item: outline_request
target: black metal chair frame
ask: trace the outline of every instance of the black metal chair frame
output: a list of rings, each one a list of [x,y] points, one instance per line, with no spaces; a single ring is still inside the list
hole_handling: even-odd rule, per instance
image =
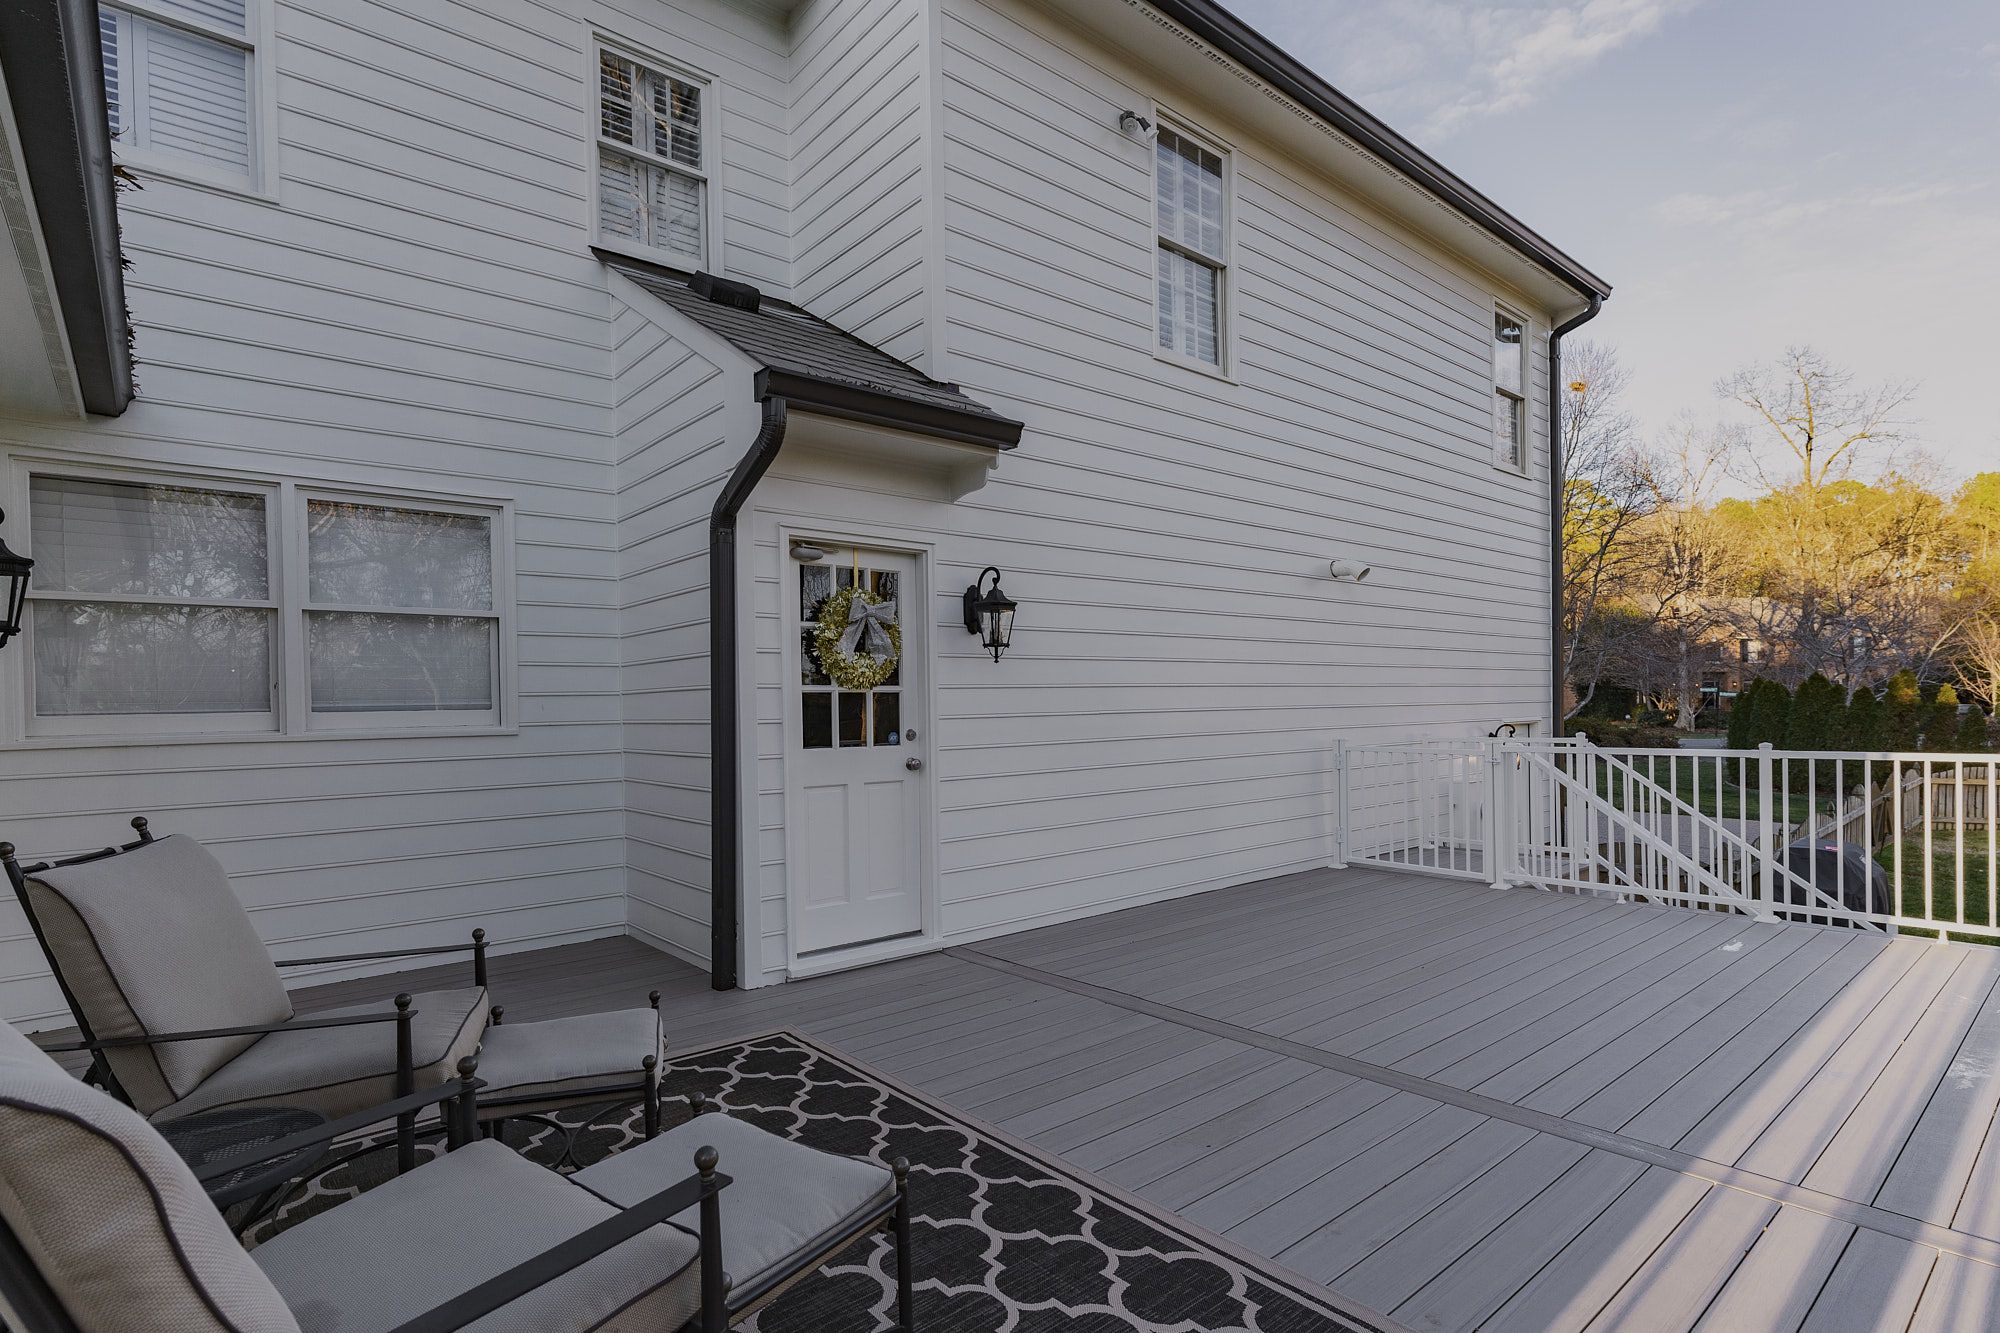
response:
[[[119,1084],[102,1054],[104,1050],[188,1040],[390,1022],[396,1023],[395,1094],[400,1098],[415,1091],[411,995],[397,994],[390,1012],[331,1019],[293,1019],[282,1023],[151,1034],[106,1040],[98,1039],[74,994],[30,901],[26,879],[47,870],[101,861],[155,842],[147,817],[131,818],[136,840],[63,859],[20,865],[13,844],[0,841],[0,862],[83,1039],[77,1043],[43,1048],[51,1052],[88,1050],[93,1060],[86,1081],[103,1088],[130,1106],[133,1100]],[[487,938],[483,928],[475,928],[469,943],[273,960],[277,967],[363,962],[471,953],[475,986],[488,987]],[[648,1054],[635,1078],[568,1093],[563,1099],[585,1105],[600,1097],[608,1101],[643,1100],[646,1138],[656,1136],[660,1121],[659,1076],[656,1057]],[[398,1171],[407,1171],[415,1165],[416,1115],[411,1113],[398,1122]],[[488,1098],[490,1110],[548,1100],[545,1095]],[[492,1006],[488,1023],[496,1025],[503,1019],[503,1006]],[[661,997],[655,990],[648,998],[656,1011]],[[564,1156],[574,1149],[574,1130]]]
[[[719,1194],[733,1179],[718,1170],[719,1154],[706,1145],[695,1153],[696,1173],[397,1327],[390,1333],[449,1333],[472,1323],[687,1209],[697,1207],[701,1303],[694,1326],[702,1333],[721,1333],[878,1228],[889,1230],[894,1239],[898,1277],[898,1322],[901,1333],[914,1333],[908,1162],[900,1157],[893,1164],[895,1190],[891,1198],[823,1246],[792,1257],[750,1287],[736,1290],[722,1266]],[[435,1105],[446,1128],[448,1149],[460,1148],[478,1135],[476,1057],[460,1061],[458,1079],[257,1147],[210,1166],[197,1176],[205,1185],[256,1164],[336,1140],[392,1118],[399,1121]],[[4,1219],[0,1219],[0,1309],[17,1333],[80,1333]],[[212,1194],[219,1210],[269,1186],[265,1177]],[[689,1099],[696,1115],[718,1109],[697,1096]]]

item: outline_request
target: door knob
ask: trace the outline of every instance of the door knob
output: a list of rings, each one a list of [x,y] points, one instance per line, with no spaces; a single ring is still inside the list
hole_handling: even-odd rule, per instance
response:
[[[923,762],[920,758],[914,757],[910,757],[905,760],[905,766],[907,770],[914,771],[922,770]]]

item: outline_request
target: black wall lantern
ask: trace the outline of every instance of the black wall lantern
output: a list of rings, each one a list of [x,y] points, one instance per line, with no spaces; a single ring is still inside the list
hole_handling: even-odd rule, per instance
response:
[[[989,566],[964,593],[964,620],[967,631],[981,637],[982,646],[989,651],[996,664],[1009,646],[1017,604],[1005,595],[1000,586],[1000,570]],[[993,585],[982,593],[981,586],[990,574]]]
[[[32,559],[13,552],[0,539],[0,597],[4,597],[4,618],[0,618],[0,645],[3,645],[20,632],[30,574],[34,564]],[[0,521],[4,521],[4,511],[0,511]]]

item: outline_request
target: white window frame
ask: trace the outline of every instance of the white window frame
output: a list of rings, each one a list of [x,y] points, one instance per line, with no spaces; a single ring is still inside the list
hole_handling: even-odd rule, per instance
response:
[[[688,267],[688,256],[602,232],[600,155],[607,149],[698,181],[701,190],[702,244],[697,270],[719,272],[721,217],[718,162],[720,110],[720,84],[710,73],[610,34],[598,32],[586,46],[586,79],[590,92],[587,127],[588,231],[594,246],[680,269]],[[607,53],[697,87],[699,98],[701,165],[697,168],[603,136],[600,57]]]
[[[266,500],[269,598],[263,601],[216,601],[212,604],[264,608],[272,613],[274,706],[265,714],[130,714],[44,718],[34,712],[32,610],[17,641],[0,654],[0,678],[15,701],[8,744],[19,747],[295,740],[330,738],[516,734],[520,723],[514,585],[514,509],[512,500],[344,485],[221,471],[115,467],[55,455],[14,458],[5,510],[28,521],[8,524],[10,545],[32,557],[31,484],[36,476],[262,495]],[[495,622],[494,708],[482,711],[311,713],[307,611],[356,610],[485,618]],[[359,607],[309,602],[307,504],[314,500],[487,517],[493,586],[490,609],[482,610]],[[211,604],[172,597],[40,593],[30,581],[29,602],[89,600],[170,605]]]
[[[1220,255],[1209,255],[1189,247],[1164,232],[1159,203],[1159,180],[1156,135],[1145,137],[1148,160],[1149,208],[1152,220],[1152,243],[1147,252],[1147,273],[1152,317],[1147,337],[1156,359],[1230,382],[1236,381],[1234,294],[1236,262],[1236,155],[1232,145],[1156,104],[1153,108],[1153,123],[1218,155],[1222,166],[1222,242]],[[1217,275],[1217,363],[1212,364],[1159,344],[1160,308],[1158,270],[1160,248],[1166,248],[1214,269]]]
[[[139,147],[121,138],[113,140],[114,161],[138,171],[275,203],[277,102],[275,71],[275,0],[246,0],[246,32],[238,34],[159,6],[154,0],[101,0],[105,8],[127,11],[153,23],[174,28],[247,52],[246,100],[248,148],[246,176],[188,158]],[[123,115],[130,116],[129,65],[121,60],[120,75]]]
[[[1533,322],[1516,307],[1497,299],[1492,305],[1485,332],[1489,378],[1491,386],[1488,403],[1493,419],[1491,423],[1493,463],[1498,469],[1524,476],[1531,473],[1533,454],[1533,416],[1530,402],[1532,390],[1532,350],[1535,334]],[[1501,385],[1493,357],[1498,321],[1503,318],[1516,322],[1522,330],[1519,352],[1521,393],[1517,394]],[[1519,459],[1510,458],[1510,442],[1502,430],[1496,409],[1498,399],[1510,398],[1518,425]]]

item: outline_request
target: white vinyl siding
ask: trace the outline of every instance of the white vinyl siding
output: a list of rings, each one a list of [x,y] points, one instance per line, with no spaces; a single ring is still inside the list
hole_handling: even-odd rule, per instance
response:
[[[496,596],[498,513],[461,507],[316,496],[294,487],[37,475],[30,482],[35,553],[29,710],[36,735],[237,733],[355,725],[394,729],[490,725],[500,722],[501,614]],[[304,575],[287,578],[284,550],[292,550]]]
[[[1154,148],[1158,276],[1157,289],[1158,347],[1167,353],[1219,368],[1224,364],[1224,318],[1228,222],[1226,165],[1222,154],[1184,133],[1163,125],[1157,131]]]
[[[699,84],[603,48],[597,54],[597,227],[599,238],[626,242],[659,252],[666,261],[682,268],[702,269],[707,264],[707,185],[703,115],[705,92]]]
[[[244,0],[127,0],[100,7],[100,41],[110,122],[114,140],[134,162],[180,164],[221,179],[252,185],[255,176],[254,65],[257,56],[252,7]]]
[[[1495,308],[1492,341],[1493,400],[1496,464],[1518,471],[1526,471],[1528,457],[1526,388],[1528,380],[1526,326],[1523,318],[1503,308]]]

